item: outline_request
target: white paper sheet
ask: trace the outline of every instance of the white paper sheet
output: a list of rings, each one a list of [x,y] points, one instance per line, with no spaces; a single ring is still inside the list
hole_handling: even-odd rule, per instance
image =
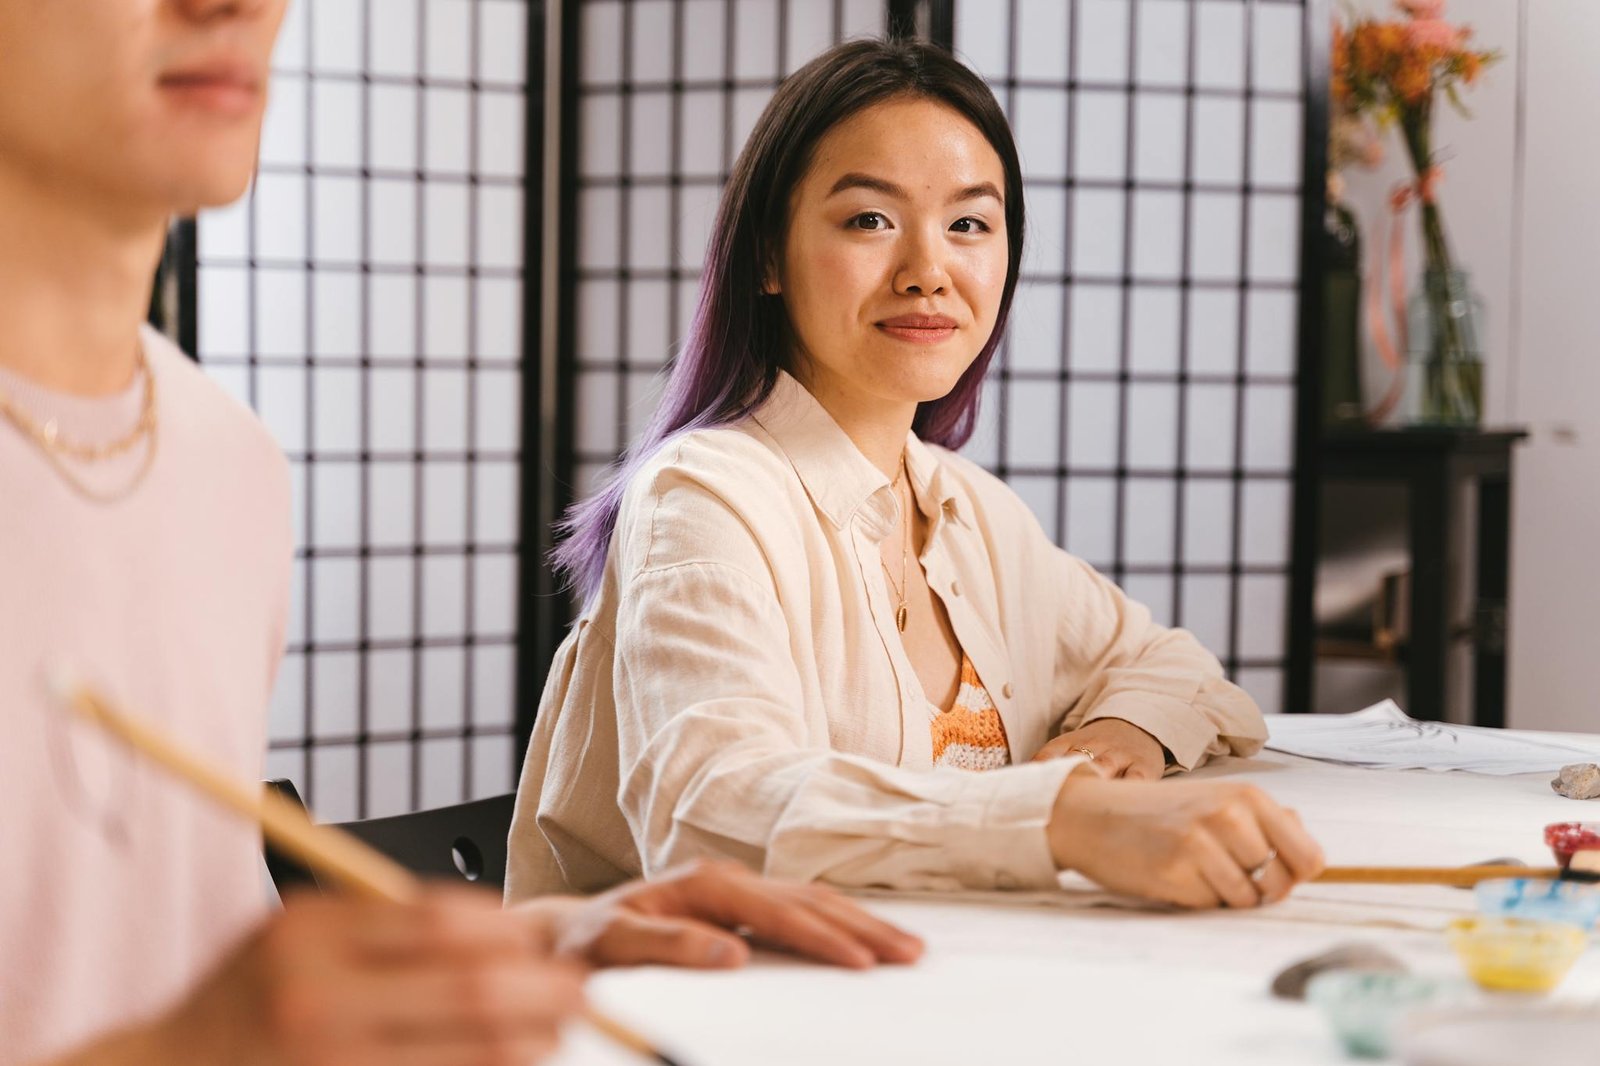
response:
[[[1269,749],[1313,759],[1366,768],[1393,769],[1459,770],[1492,775],[1557,772],[1564,764],[1600,762],[1600,736],[1499,729],[1420,721],[1410,718],[1390,699],[1363,710],[1348,714],[1268,715]]]

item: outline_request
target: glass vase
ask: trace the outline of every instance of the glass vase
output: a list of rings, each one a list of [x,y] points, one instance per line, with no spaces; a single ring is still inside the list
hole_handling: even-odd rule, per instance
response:
[[[1483,312],[1482,301],[1472,289],[1466,270],[1425,270],[1421,286],[1412,296],[1409,309],[1407,385],[1410,420],[1416,424],[1446,426],[1476,426],[1482,418],[1482,369],[1479,325]]]
[[[1360,356],[1361,242],[1355,215],[1345,204],[1335,201],[1329,203],[1324,222],[1323,244],[1324,274],[1323,308],[1324,323],[1323,424],[1327,428],[1363,424],[1364,417],[1359,360]]]

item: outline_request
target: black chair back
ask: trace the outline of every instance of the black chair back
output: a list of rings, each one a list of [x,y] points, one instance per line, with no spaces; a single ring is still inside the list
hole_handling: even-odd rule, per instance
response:
[[[396,816],[336,824],[337,828],[352,834],[422,877],[465,880],[497,890],[503,889],[507,859],[507,841],[515,804],[515,792],[484,799]],[[289,888],[298,886],[328,889],[312,872],[268,845],[265,850],[268,869],[281,896]],[[294,783],[285,778],[268,781],[265,785],[304,807]]]

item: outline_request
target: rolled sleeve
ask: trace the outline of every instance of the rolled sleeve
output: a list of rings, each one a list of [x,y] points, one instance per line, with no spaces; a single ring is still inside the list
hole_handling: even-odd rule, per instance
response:
[[[1228,754],[1246,756],[1259,751],[1266,737],[1265,719],[1249,695],[1225,678],[1220,663],[1191,633],[1155,624],[1146,608],[1125,596],[1114,584],[1065,552],[1059,554],[1065,602],[1059,636],[1056,699],[1063,710],[1062,733],[1103,718],[1127,721],[1156,738],[1171,754],[1175,769],[1191,770],[1214,756]]]
[[[1171,755],[1173,768],[1190,771],[1211,757],[1226,754],[1249,756],[1259,751],[1265,739],[1263,724],[1261,735],[1255,734],[1252,719],[1259,721],[1260,717],[1246,696],[1242,702],[1224,699],[1219,706],[1208,706],[1198,699],[1184,699],[1148,692],[1123,691],[1104,699],[1079,722],[1080,726],[1099,719],[1115,719],[1128,722],[1148,733],[1162,744]],[[1218,728],[1218,720],[1234,723]]]
[[[1048,889],[1058,885],[1058,870],[1048,843],[1048,829],[1056,798],[1067,776],[1087,761],[1073,758],[1026,764],[982,773],[950,769],[913,773],[893,768],[878,783],[876,803],[865,804],[855,792],[830,795],[827,788],[787,813],[775,830],[765,871],[772,877],[791,880],[825,880],[850,887],[879,885],[918,889]]]

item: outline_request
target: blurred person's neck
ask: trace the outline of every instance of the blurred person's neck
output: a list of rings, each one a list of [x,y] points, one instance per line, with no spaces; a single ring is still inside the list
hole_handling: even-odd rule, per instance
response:
[[[47,176],[22,172],[0,163],[0,366],[48,389],[88,395],[112,394],[131,385],[138,363],[138,332],[148,309],[154,272],[159,260],[167,220],[155,212],[124,210],[106,198],[53,181]]]

